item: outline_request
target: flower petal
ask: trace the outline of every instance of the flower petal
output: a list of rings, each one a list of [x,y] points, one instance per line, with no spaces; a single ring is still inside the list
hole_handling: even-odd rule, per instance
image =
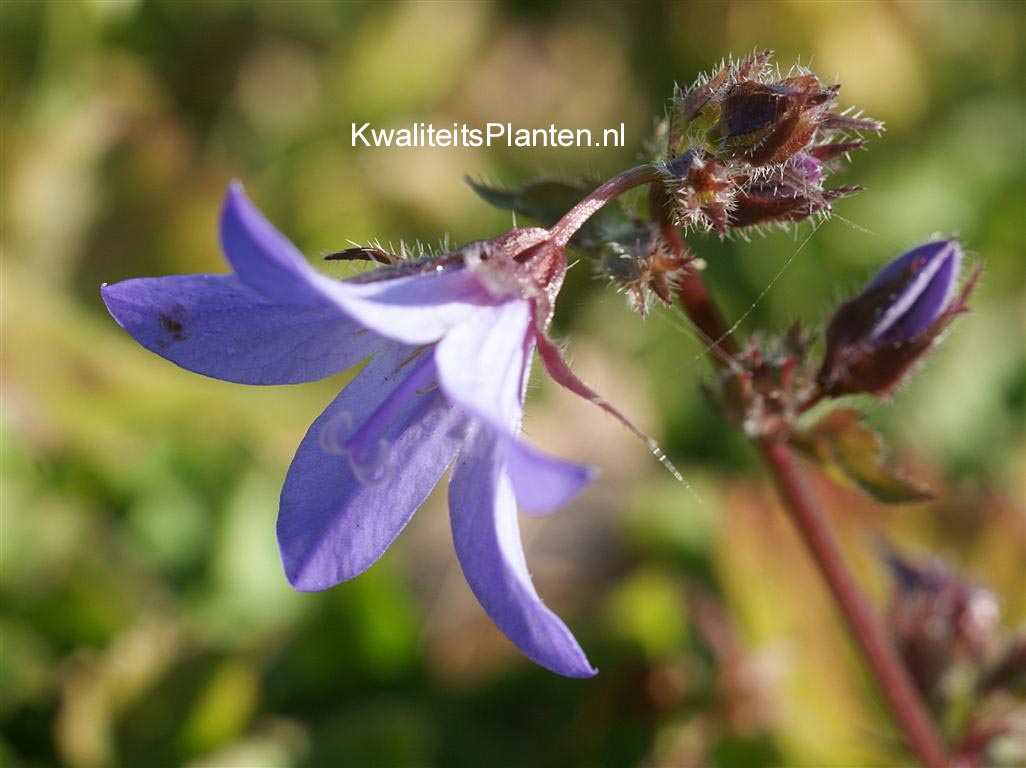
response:
[[[455,454],[465,434],[465,417],[448,403],[438,389],[414,396],[398,414],[382,435],[390,445],[392,466],[400,469],[381,485],[360,482],[347,456],[327,452],[322,445],[323,432],[343,417],[354,425],[364,422],[385,400],[390,393],[416,366],[402,364],[413,350],[393,344],[378,354],[313,424],[301,444],[290,467],[283,487],[277,526],[279,547],[287,578],[296,589],[304,591],[322,590],[360,574],[381,556],[431,492]]]
[[[553,512],[566,504],[584,488],[597,475],[597,469],[590,466],[564,461],[541,452],[525,442],[512,438],[506,438],[506,455],[507,467],[517,504],[527,513],[537,515]]]
[[[453,401],[503,435],[510,476],[517,503],[531,514],[545,514],[563,506],[595,476],[594,468],[560,460],[542,453],[517,438],[523,411],[523,394],[530,366],[534,338],[531,306],[527,301],[513,300],[497,306],[479,310],[474,319],[455,328],[437,345],[436,354],[440,386]]]
[[[878,287],[883,287],[895,282],[900,288],[927,264],[945,256],[945,252],[959,246],[952,240],[935,240],[916,247],[908,251],[891,261],[876,273],[867,283],[861,293],[867,293]]]
[[[449,500],[455,548],[464,574],[473,592],[492,620],[523,653],[540,665],[567,677],[589,677],[597,674],[568,628],[539,598],[530,579],[522,547],[512,486],[504,465],[504,440],[499,434],[483,425],[476,425],[455,465],[449,487]]]
[[[385,336],[407,344],[425,344],[437,341],[452,328],[468,321],[483,307],[489,307],[501,301],[488,291],[473,272],[463,269],[451,269],[442,271],[363,283],[332,281],[322,277],[318,282],[321,289],[347,313],[367,327]]]
[[[370,282],[337,281],[317,273],[288,239],[275,229],[245,195],[240,184],[235,181],[229,189],[221,216],[222,247],[234,271],[244,283],[270,299],[291,304],[319,304],[331,300],[361,324],[387,337],[407,344],[422,344],[437,341],[452,327],[467,320],[478,307],[493,305],[501,301],[485,288],[475,273],[465,269],[454,269]]]
[[[187,275],[135,279],[101,287],[101,294],[113,318],[144,347],[188,370],[223,380],[248,384],[287,384],[317,380],[346,369],[362,361],[384,342],[381,338],[350,321],[336,306],[284,305],[270,301],[232,275]]]
[[[530,303],[520,300],[508,300],[498,306],[479,309],[473,319],[454,328],[439,342],[436,353],[440,385],[446,395],[476,417],[505,433],[517,434],[522,416],[522,406],[529,356],[533,346]]]
[[[233,182],[229,188],[221,214],[220,227],[222,248],[232,268],[241,281],[267,298],[290,304],[314,304],[323,302],[323,291],[317,286],[328,279],[317,274],[291,242],[275,228],[247,198],[239,182]]]
[[[898,342],[911,339],[931,326],[948,308],[958,287],[962,258],[962,250],[955,241],[942,241],[924,245],[909,252],[887,267],[881,273],[892,271],[899,264],[910,271],[921,265],[907,284],[901,286],[892,304],[876,324],[873,330],[873,337]],[[870,284],[880,284],[878,275]]]

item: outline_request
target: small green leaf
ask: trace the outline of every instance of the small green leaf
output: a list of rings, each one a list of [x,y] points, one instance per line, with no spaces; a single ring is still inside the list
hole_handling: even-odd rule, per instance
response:
[[[598,185],[585,179],[573,182],[551,179],[544,179],[528,182],[518,187],[506,188],[493,187],[467,178],[468,183],[481,198],[495,207],[528,216],[547,228],[552,225]],[[638,224],[618,200],[613,200],[595,213],[573,237],[572,244],[587,251],[593,251],[605,241],[617,241],[630,238],[636,231]]]
[[[929,490],[904,478],[887,465],[883,443],[878,433],[861,423],[864,414],[854,409],[838,409],[826,414],[809,429],[793,433],[790,439],[791,444],[821,466],[827,474],[843,484],[858,488],[880,501],[887,503],[902,503],[927,501],[934,497]]]

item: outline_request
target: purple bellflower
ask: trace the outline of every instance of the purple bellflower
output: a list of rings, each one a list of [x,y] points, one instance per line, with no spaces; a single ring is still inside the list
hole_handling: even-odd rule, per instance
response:
[[[926,354],[949,324],[965,310],[967,299],[980,272],[977,268],[959,291],[963,251],[954,240],[941,240],[922,245],[906,253],[883,268],[866,286],[860,294],[837,309],[826,330],[826,354],[817,378],[822,392],[832,397],[863,392],[885,397],[901,382],[914,364]]]
[[[596,672],[564,623],[541,601],[531,582],[520,539],[516,508],[540,515],[564,505],[594,476],[591,468],[549,457],[519,439],[524,397],[534,347],[555,380],[623,419],[572,374],[546,333],[566,267],[565,249],[545,228],[516,229],[492,241],[475,242],[440,258],[398,262],[341,282],[316,272],[293,245],[264,218],[236,184],[230,188],[221,217],[221,243],[233,274],[142,278],[102,286],[102,296],[113,318],[144,347],[188,370],[232,382],[265,385],[313,382],[371,359],[313,424],[293,457],[281,494],[277,536],[286,577],[298,591],[322,590],[359,575],[383,554],[452,464],[448,495],[455,550],[470,588],[493,621],[523,653],[542,666],[568,677],[589,677]]]

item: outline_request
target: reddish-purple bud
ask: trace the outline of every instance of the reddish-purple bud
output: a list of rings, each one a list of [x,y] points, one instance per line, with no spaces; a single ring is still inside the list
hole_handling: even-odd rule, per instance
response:
[[[813,154],[806,152],[799,152],[787,163],[758,176],[744,185],[734,199],[728,216],[729,228],[736,229],[774,223],[798,222],[817,214],[827,214],[831,209],[831,201],[862,190],[857,186],[847,186],[825,189],[821,187],[824,163]]]
[[[858,296],[840,306],[829,323],[826,333],[826,353],[818,378],[823,393],[831,397],[863,392],[885,397],[902,380],[913,364],[929,350],[945,328],[963,311],[979,271],[975,271],[960,292],[959,285],[963,252],[956,242],[947,240],[928,243],[910,251],[888,265],[872,279]]]
[[[729,87],[722,100],[719,123],[710,131],[710,138],[719,138],[726,153],[743,159],[755,167],[783,162],[810,143],[817,129],[826,117],[839,86],[825,86],[811,73],[772,83],[745,81]]]
[[[837,160],[864,143],[852,134],[882,130],[883,124],[850,111],[834,113],[840,86],[824,84],[814,73],[798,65],[786,77],[769,64],[773,52],[767,51],[725,64],[712,75],[702,77],[687,89],[677,88],[668,121],[665,170],[678,221],[682,226],[696,226],[726,234],[730,230],[772,223],[787,224],[829,212],[831,201],[861,189],[853,186],[825,189],[825,178],[837,168]]]
[[[677,89],[670,118],[668,149],[671,158],[697,146],[705,148],[723,162],[734,161],[754,167],[763,167],[783,163],[815,143],[829,144],[837,132],[848,134],[882,130],[882,123],[848,112],[834,113],[840,84],[824,84],[814,73],[801,66],[794,67],[790,76],[782,77],[777,69],[770,67],[771,51],[764,51],[741,61],[727,63],[711,76],[701,78],[687,90]]]

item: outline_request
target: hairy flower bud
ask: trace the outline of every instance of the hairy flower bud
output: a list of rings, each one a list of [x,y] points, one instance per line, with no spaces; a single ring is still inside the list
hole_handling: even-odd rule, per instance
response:
[[[845,112],[834,112],[840,84],[825,85],[814,73],[802,66],[795,66],[787,77],[782,77],[777,69],[770,66],[772,52],[764,51],[741,61],[727,63],[711,76],[702,77],[686,91],[678,90],[671,113],[669,152],[674,157],[699,143],[721,160],[734,160],[758,167],[782,163],[815,142],[830,141],[835,132],[856,133],[882,130],[882,123]]]
[[[740,187],[735,170],[721,163],[708,153],[697,150],[691,150],[676,158],[665,166],[666,181],[681,225],[687,227],[695,226],[724,233],[728,230],[728,215]]]
[[[802,152],[797,154],[786,164],[776,167],[769,172],[754,179],[735,195],[728,217],[729,228],[736,229],[774,223],[798,222],[817,214],[827,214],[831,208],[831,201],[861,191],[860,186],[844,186],[831,189],[823,189],[820,183],[824,176],[824,163],[811,153]]]
[[[822,392],[830,397],[863,392],[885,397],[904,378],[914,363],[930,349],[946,327],[962,312],[979,272],[978,267],[959,293],[958,289],[963,253],[957,242],[946,240],[928,243],[911,250],[881,270],[866,286],[860,294],[837,309],[826,330],[826,353],[818,378]]]
[[[653,298],[668,306],[673,305],[673,294],[692,259],[690,254],[683,254],[669,248],[656,227],[651,225],[638,229],[632,238],[626,238],[621,242],[607,241],[599,251],[600,256],[597,266],[598,273],[609,279],[616,288],[627,295],[632,308],[642,316],[646,316]]]
[[[827,87],[822,85],[816,76],[811,73],[773,83],[745,81],[727,88],[722,100],[719,121],[709,132],[709,139],[720,142],[724,153],[741,158],[754,166],[783,162],[809,143],[830,107],[830,103],[839,89],[839,85]]]
[[[680,225],[701,227],[724,234],[736,229],[774,223],[787,224],[829,212],[832,200],[859,191],[861,187],[849,186],[828,189],[823,186],[827,176],[837,168],[836,160],[863,146],[863,141],[851,135],[882,130],[883,124],[849,112],[834,112],[840,85],[826,85],[814,74],[800,65],[785,77],[769,64],[772,52],[761,52],[739,62],[730,62],[685,90],[678,88],[670,113],[664,170],[667,185]]]
[[[773,51],[766,51],[724,65],[713,75],[702,77],[687,89],[677,88],[666,129],[666,159],[663,168],[669,195],[675,206],[677,221],[683,227],[697,227],[722,233],[770,224],[788,225],[812,216],[829,214],[831,201],[861,191],[861,187],[824,188],[824,180],[836,168],[838,159],[863,146],[862,139],[851,134],[882,130],[883,124],[850,111],[834,112],[840,84],[826,85],[816,75],[802,67],[796,67],[785,77],[768,63]]]

